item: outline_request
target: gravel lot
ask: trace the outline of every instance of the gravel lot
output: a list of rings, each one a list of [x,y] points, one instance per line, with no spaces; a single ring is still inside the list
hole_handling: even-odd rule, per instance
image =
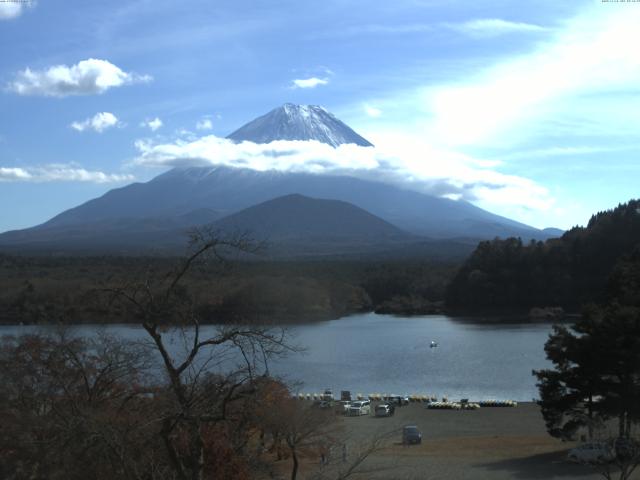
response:
[[[394,417],[378,418],[373,416],[351,417],[341,417],[339,421],[344,429],[342,434],[346,440],[349,461],[355,457],[360,446],[366,446],[372,437],[389,432],[389,437],[384,440],[384,447],[370,456],[361,467],[367,471],[353,477],[359,479],[447,479],[534,479],[591,480],[602,478],[586,467],[570,463],[565,460],[568,450],[576,444],[555,440],[547,434],[538,406],[532,403],[523,403],[514,408],[484,408],[473,411],[429,410],[418,404],[411,404],[397,409]],[[422,445],[402,446],[401,441],[401,427],[409,424],[417,425],[423,433]],[[323,468],[327,478],[335,478],[335,471],[343,467],[341,449],[332,454],[330,464]],[[303,471],[318,470],[319,461],[309,461]]]

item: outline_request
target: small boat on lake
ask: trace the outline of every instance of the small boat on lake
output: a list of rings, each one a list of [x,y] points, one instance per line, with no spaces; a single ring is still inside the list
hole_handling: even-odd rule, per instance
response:
[[[430,344],[430,348],[433,348],[438,347],[438,343],[434,341],[431,341]]]

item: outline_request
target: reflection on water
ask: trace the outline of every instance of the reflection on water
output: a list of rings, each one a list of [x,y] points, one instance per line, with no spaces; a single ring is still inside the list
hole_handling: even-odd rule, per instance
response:
[[[443,316],[395,317],[370,313],[352,316],[332,321],[290,327],[293,342],[307,349],[304,354],[294,354],[271,364],[271,373],[281,376],[291,382],[302,381],[301,392],[319,392],[328,387],[335,391],[350,390],[354,393],[394,393],[401,394],[422,393],[453,398],[530,400],[538,396],[531,370],[547,367],[543,347],[551,328],[550,323],[536,324],[479,323],[466,318],[458,320]],[[98,327],[85,325],[73,327],[75,334],[91,335],[100,330],[132,339],[146,339],[146,333],[138,327],[115,325]],[[0,326],[0,334],[17,334],[31,332],[36,327]],[[177,339],[173,344],[174,349],[179,350],[181,342]],[[430,348],[430,341],[437,341],[438,347]]]

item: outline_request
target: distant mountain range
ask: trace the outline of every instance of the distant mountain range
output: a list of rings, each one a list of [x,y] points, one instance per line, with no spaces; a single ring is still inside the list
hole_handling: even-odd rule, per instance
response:
[[[404,250],[425,253],[438,250],[460,255],[470,253],[477,240],[513,236],[541,239],[557,236],[561,231],[542,230],[490,213],[464,201],[456,201],[400,188],[389,184],[342,175],[322,175],[215,166],[207,167],[175,168],[145,183],[135,183],[109,191],[104,195],[61,213],[43,224],[27,229],[0,234],[0,250],[16,251],[140,253],[169,253],[185,247],[185,231],[194,226],[214,223],[221,230],[246,230],[259,239],[268,239],[278,256],[287,256],[287,252],[305,255],[389,251],[404,245]],[[286,104],[236,130],[228,137],[236,142],[247,141],[266,143],[276,140],[315,140],[335,146],[346,143],[368,146],[372,145],[322,107]]]

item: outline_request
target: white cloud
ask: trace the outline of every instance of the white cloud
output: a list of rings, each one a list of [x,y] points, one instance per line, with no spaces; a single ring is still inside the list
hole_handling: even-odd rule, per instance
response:
[[[197,130],[209,130],[213,129],[213,124],[210,118],[204,117],[206,118],[204,118],[197,122],[196,127]]]
[[[496,163],[483,161],[458,153],[437,149],[414,137],[386,134],[374,138],[376,147],[362,147],[352,144],[341,145],[336,148],[316,141],[275,141],[268,144],[258,144],[250,142],[234,143],[226,139],[210,135],[198,138],[178,139],[170,143],[156,143],[140,140],[135,144],[139,154],[134,163],[139,166],[154,166],[221,165],[250,168],[257,170],[301,171],[322,174],[347,174],[401,185],[407,188],[441,196],[482,201],[488,204],[503,202],[531,209],[549,209],[554,202],[547,189],[531,180],[513,175],[507,175],[491,169]]]
[[[135,83],[148,82],[152,80],[151,76],[125,72],[109,61],[90,58],[71,66],[63,65],[52,66],[44,70],[32,70],[28,68],[18,73],[13,81],[8,85],[8,89],[20,95],[35,95],[61,97],[72,95],[82,95],[101,94],[112,88]]]
[[[27,8],[31,8],[35,5],[35,1],[17,1],[5,0],[0,2],[0,20],[8,20],[16,18],[20,16]]]
[[[431,138],[451,145],[476,144],[496,140],[502,142],[514,136],[508,134],[526,122],[542,118],[559,119],[558,108],[568,115],[577,108],[600,101],[594,93],[607,93],[607,103],[616,91],[622,92],[637,88],[640,78],[640,28],[640,8],[627,8],[604,11],[598,8],[568,22],[564,29],[530,53],[496,65],[476,74],[468,75],[460,82],[442,86],[428,87],[423,91],[426,109],[430,116],[428,127]],[[602,124],[608,123],[607,119],[596,119]],[[518,134],[527,134],[521,129]]]
[[[6,3],[0,2],[0,20],[11,19],[20,16],[23,10],[23,5],[20,3]]]
[[[363,108],[367,116],[374,118],[379,118],[382,114],[382,110],[379,109],[368,104],[364,104]]]
[[[314,88],[320,85],[325,85],[329,83],[329,79],[327,78],[310,77],[305,79],[294,79],[292,82],[292,88]]]
[[[156,118],[150,120],[146,120],[140,124],[142,127],[146,127],[155,132],[157,130],[163,126],[163,123],[161,119],[157,117],[154,117]]]
[[[507,21],[502,19],[494,18],[489,19],[477,19],[455,24],[445,24],[445,26],[462,33],[476,38],[487,37],[492,37],[514,33],[539,33],[547,31],[547,28],[537,25],[528,23]]]
[[[102,183],[113,183],[126,182],[134,180],[134,176],[127,174],[110,174],[99,171],[90,171],[73,164],[52,164],[36,167],[0,167],[0,182],[79,182]]]
[[[27,180],[31,177],[29,173],[25,170],[21,168],[11,167],[0,167],[0,181],[14,181]]]
[[[80,132],[91,129],[101,134],[105,130],[117,126],[119,123],[118,118],[113,114],[109,112],[101,112],[80,122],[73,122],[70,127]]]

